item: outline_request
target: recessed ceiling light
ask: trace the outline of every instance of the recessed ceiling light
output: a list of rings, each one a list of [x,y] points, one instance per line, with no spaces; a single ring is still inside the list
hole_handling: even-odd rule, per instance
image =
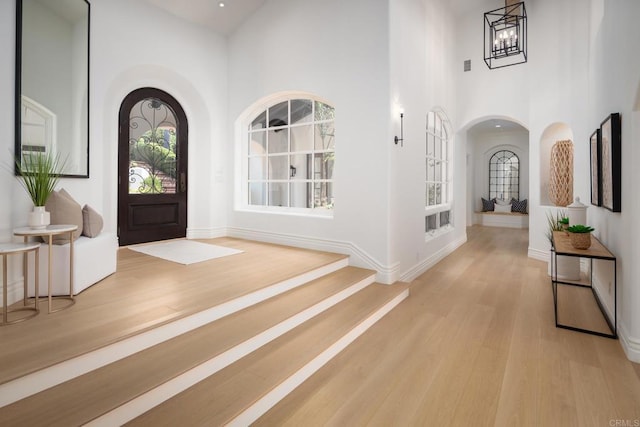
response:
[[[501,125],[500,124],[496,124],[495,127],[497,128],[501,128]]]
[[[225,8],[225,2],[222,2],[222,1],[218,3],[219,7],[223,8],[224,6]]]

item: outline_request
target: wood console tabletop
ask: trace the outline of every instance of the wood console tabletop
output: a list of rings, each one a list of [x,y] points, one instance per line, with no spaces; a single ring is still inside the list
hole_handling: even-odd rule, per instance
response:
[[[574,256],[598,259],[607,259],[611,260],[616,258],[599,240],[592,235],[591,238],[591,247],[585,250],[578,249],[574,248],[571,244],[569,235],[563,231],[554,231],[553,234],[554,247],[557,254],[560,255]]]

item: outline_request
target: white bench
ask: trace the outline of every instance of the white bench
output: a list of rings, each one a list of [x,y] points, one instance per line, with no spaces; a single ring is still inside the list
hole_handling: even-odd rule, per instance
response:
[[[529,228],[529,219],[528,214],[526,214],[515,212],[498,212],[488,211],[486,212],[475,212],[474,217],[474,224],[477,224],[485,226],[513,228]]]
[[[81,236],[74,242],[74,296],[116,271],[118,244],[117,237],[112,233],[104,232],[93,238]],[[52,280],[53,284],[52,295],[69,295],[69,289],[70,245],[69,243],[62,245],[52,245]],[[39,295],[45,297],[48,293],[48,259],[49,249],[48,244],[42,243],[40,251],[39,280]],[[33,297],[35,293],[35,277],[32,273],[29,277],[29,296]]]

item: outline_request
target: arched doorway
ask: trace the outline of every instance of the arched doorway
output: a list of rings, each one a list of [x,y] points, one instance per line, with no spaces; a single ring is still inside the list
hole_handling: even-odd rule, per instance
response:
[[[188,124],[184,111],[176,99],[164,91],[153,88],[140,88],[128,94],[122,102],[119,115],[118,184],[118,233],[120,246],[181,237],[186,237],[187,213],[187,182]]]

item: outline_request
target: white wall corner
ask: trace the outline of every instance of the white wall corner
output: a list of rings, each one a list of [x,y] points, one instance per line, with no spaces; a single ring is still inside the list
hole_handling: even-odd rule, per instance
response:
[[[415,265],[399,277],[401,282],[410,282],[414,280],[419,276],[432,267],[445,257],[467,242],[467,235],[465,232],[460,238],[450,243],[442,248],[431,256]]]
[[[226,227],[214,227],[212,228],[188,228],[186,237],[189,239],[210,239],[215,238],[224,237],[228,235]]]
[[[280,233],[268,232],[243,228],[231,227],[227,229],[227,236],[290,246],[349,255],[349,265],[358,267],[371,269],[376,271],[376,282],[384,284],[391,284],[398,280],[399,273],[399,262],[388,266],[381,263],[357,246],[350,242],[337,241]]]

